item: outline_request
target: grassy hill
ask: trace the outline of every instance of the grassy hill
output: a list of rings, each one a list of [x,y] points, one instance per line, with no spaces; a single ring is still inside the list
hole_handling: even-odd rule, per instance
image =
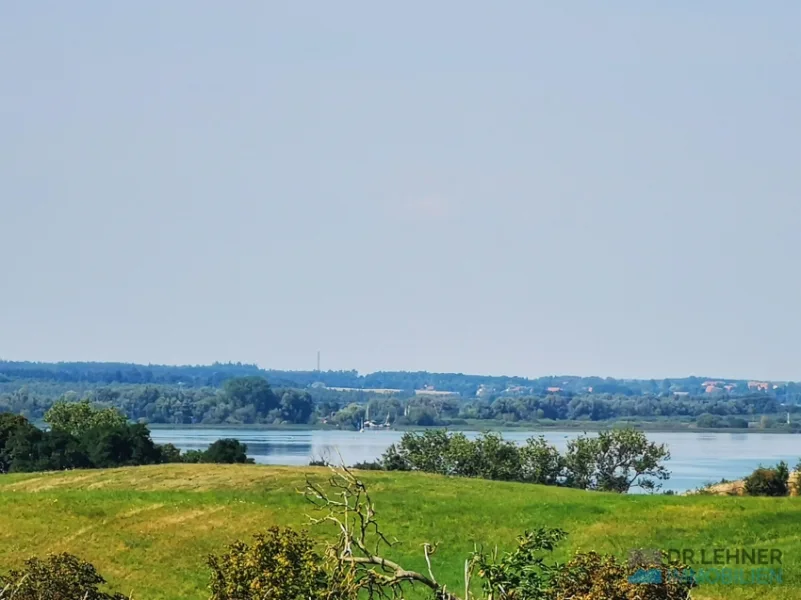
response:
[[[168,465],[164,466],[45,474],[0,476],[0,565],[4,569],[18,565],[28,556],[64,551],[72,552],[94,563],[115,589],[127,593],[133,590],[139,600],[208,598],[205,557],[229,543],[275,524],[305,526],[310,508],[299,493],[306,473],[324,479],[326,469],[215,465]],[[424,540],[441,543],[433,562],[438,578],[459,590],[465,558],[477,542],[511,548],[517,535],[536,526],[560,527],[571,533],[559,558],[579,549],[612,552],[626,558],[631,548],[779,548],[784,554],[784,585],[702,586],[694,598],[739,600],[763,598],[786,600],[801,598],[801,500],[794,498],[623,496],[509,483],[447,478],[424,474],[364,472],[364,478],[373,493],[386,532],[403,542],[391,554],[410,568],[425,569],[420,547]],[[321,535],[331,530],[317,527]]]

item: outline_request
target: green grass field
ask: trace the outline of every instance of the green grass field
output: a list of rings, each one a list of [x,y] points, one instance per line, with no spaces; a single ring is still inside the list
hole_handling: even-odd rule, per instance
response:
[[[324,481],[326,469],[253,466],[171,465],[47,474],[0,476],[0,566],[5,570],[32,556],[67,550],[93,563],[117,591],[134,592],[136,600],[208,598],[206,556],[273,524],[306,526],[311,508],[298,493],[307,473]],[[389,553],[408,568],[425,569],[420,546],[425,541],[440,542],[433,563],[438,579],[461,590],[464,560],[476,543],[511,548],[518,533],[538,526],[561,527],[571,534],[557,559],[580,549],[614,553],[625,558],[631,548],[777,548],[783,552],[783,585],[701,586],[693,597],[707,599],[801,599],[801,498],[778,499],[718,497],[623,496],[520,484],[449,478],[423,474],[363,472],[363,477],[374,495],[384,530],[402,542]],[[319,525],[312,529],[322,536],[332,531]]]

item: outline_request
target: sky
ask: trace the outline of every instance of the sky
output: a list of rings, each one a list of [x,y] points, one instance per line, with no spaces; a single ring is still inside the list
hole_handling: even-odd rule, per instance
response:
[[[278,369],[313,369],[320,349],[323,369],[410,370],[534,376],[563,374],[658,378],[690,375],[801,380],[801,4],[795,0],[678,2],[407,1],[403,3],[185,0],[124,2],[3,0],[0,14],[0,358],[16,360],[90,360],[180,364],[240,361]]]

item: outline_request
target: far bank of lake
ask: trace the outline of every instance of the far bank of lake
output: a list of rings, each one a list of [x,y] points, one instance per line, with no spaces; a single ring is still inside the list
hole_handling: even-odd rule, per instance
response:
[[[153,439],[158,443],[171,443],[182,450],[204,449],[218,439],[234,437],[248,445],[248,453],[257,463],[300,466],[308,464],[310,460],[322,458],[338,463],[340,455],[346,464],[375,460],[392,444],[400,440],[404,431],[388,430],[368,430],[364,432],[302,428],[280,429],[268,429],[242,426],[234,427],[208,427],[154,426],[151,430]],[[684,492],[721,479],[738,479],[748,474],[760,465],[772,465],[783,459],[793,467],[801,456],[800,438],[794,434],[743,432],[657,432],[648,433],[649,440],[667,445],[671,453],[671,458],[667,465],[672,475],[662,489]],[[582,431],[526,430],[501,430],[504,438],[520,443],[533,436],[541,436],[561,450],[565,449],[568,440],[580,435]],[[476,436],[477,431],[465,431],[469,438]]]

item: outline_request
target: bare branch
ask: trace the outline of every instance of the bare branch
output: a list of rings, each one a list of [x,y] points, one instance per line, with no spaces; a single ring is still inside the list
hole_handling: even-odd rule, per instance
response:
[[[331,474],[327,482],[330,493],[307,477],[305,489],[301,493],[317,510],[325,511],[325,515],[318,518],[309,517],[312,524],[319,524],[329,522],[335,525],[339,532],[338,541],[329,548],[330,554],[342,565],[353,567],[357,586],[367,591],[370,596],[377,595],[385,598],[402,597],[402,584],[421,584],[434,591],[437,597],[443,600],[462,600],[438,583],[433,573],[431,558],[437,547],[426,542],[423,546],[424,555],[428,568],[428,575],[406,569],[397,563],[381,555],[382,548],[390,548],[394,545],[382,531],[376,517],[375,505],[365,485],[351,470],[344,466],[336,467],[330,466]]]

